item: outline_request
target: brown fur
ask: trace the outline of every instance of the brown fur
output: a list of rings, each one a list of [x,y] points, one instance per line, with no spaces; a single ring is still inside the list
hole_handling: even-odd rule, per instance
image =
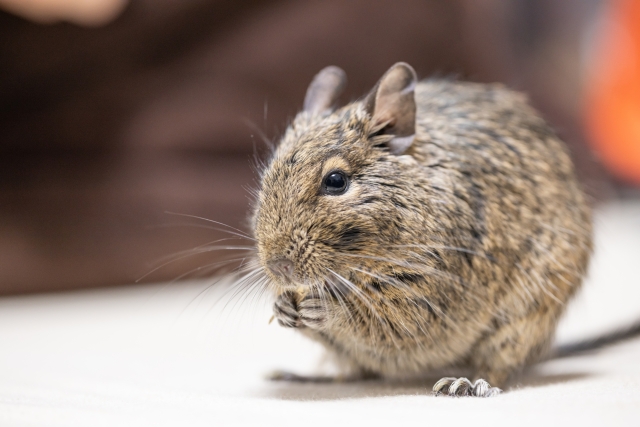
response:
[[[259,261],[278,296],[274,312],[282,325],[300,328],[305,334],[321,342],[351,368],[387,377],[421,376],[433,370],[455,366],[469,366],[494,385],[502,385],[511,374],[545,353],[565,304],[582,283],[592,247],[591,215],[564,145],[522,95],[500,86],[426,79],[415,86],[415,138],[406,152],[393,155],[387,144],[392,136],[380,131],[387,123],[377,123],[362,100],[333,111],[301,112],[287,130],[264,172],[252,221]],[[345,170],[351,181],[346,194],[335,196],[320,192],[323,176],[334,169]],[[294,274],[286,280],[268,270],[270,261],[286,258],[293,262]]]

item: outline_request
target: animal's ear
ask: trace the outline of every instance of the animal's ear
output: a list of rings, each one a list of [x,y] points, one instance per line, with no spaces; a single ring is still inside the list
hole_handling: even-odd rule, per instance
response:
[[[313,114],[318,114],[330,109],[336,102],[346,85],[346,73],[338,67],[334,66],[328,66],[320,71],[314,78],[308,88],[305,97],[303,110]]]
[[[394,135],[392,139],[387,143],[392,153],[401,154],[411,146],[415,133],[416,107],[414,92],[417,82],[416,73],[410,65],[403,62],[398,62],[387,71],[364,100],[365,108],[374,121],[374,127],[382,127],[378,134]]]

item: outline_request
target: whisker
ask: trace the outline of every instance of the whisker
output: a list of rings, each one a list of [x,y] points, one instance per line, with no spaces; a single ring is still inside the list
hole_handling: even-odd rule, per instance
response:
[[[246,236],[240,235],[236,233],[233,233],[228,230],[221,228],[202,224],[188,223],[177,222],[173,223],[166,223],[146,226],[145,229],[155,229],[175,227],[183,227],[198,228],[210,230],[219,231],[232,234],[238,238],[247,239],[249,238]]]
[[[395,286],[411,290],[406,284],[400,281],[395,278],[387,276],[379,276],[361,269],[352,267],[351,269],[358,272],[368,275],[381,281],[388,284],[392,284]],[[423,295],[415,295],[426,302],[432,309],[432,310],[444,320],[451,321],[444,313],[440,308],[436,306],[432,303]],[[414,303],[417,307],[417,304],[412,298],[408,298]]]
[[[359,254],[347,254],[343,253],[342,256],[374,260],[391,263],[400,267],[404,267],[421,273],[427,275],[432,275],[441,278],[445,278],[450,280],[454,283],[458,283],[462,285],[466,285],[466,281],[462,277],[425,266],[406,262],[405,260],[398,260],[384,257],[370,256]]]
[[[180,312],[179,317],[196,301],[201,297],[203,298],[209,290],[213,288],[213,286],[218,284],[223,280],[228,279],[242,270],[240,267],[236,267],[233,272],[229,275],[222,275],[216,280],[206,287],[201,291],[186,305],[184,309]],[[228,292],[227,290],[220,298],[224,297]],[[208,311],[205,315],[209,313],[209,309]]]
[[[250,281],[262,274],[263,272],[261,268],[255,268],[257,269],[251,270],[238,281],[234,283],[230,289],[233,292],[229,299],[225,304],[222,309],[223,312],[226,308],[230,302],[234,300],[234,299]],[[226,293],[220,299],[228,294],[228,292],[224,292]]]
[[[384,276],[379,276],[361,269],[352,267],[352,270],[368,275],[388,284],[392,284],[397,287],[413,291],[405,284],[395,278]],[[414,298],[417,297],[424,301],[431,307],[434,313],[444,320],[451,322],[451,318],[450,320],[439,307],[435,307],[425,296],[421,295],[410,296],[406,299],[413,304],[416,308],[420,309]],[[427,330],[423,329],[422,324],[428,321],[420,314],[418,314],[422,323],[417,323],[419,329],[427,336],[431,339],[431,335]],[[423,344],[416,340],[416,343],[422,346]]]
[[[170,264],[189,257],[198,254],[220,250],[245,250],[249,251],[254,249],[253,247],[243,246],[205,246],[209,244],[209,243],[197,247],[186,251],[178,252],[178,254],[182,253],[182,255],[176,256],[172,255],[173,258],[167,261],[162,263],[145,274],[136,280],[135,283],[137,283],[146,277],[164,267]]]
[[[275,151],[275,146],[273,143],[266,135],[254,122],[250,120],[245,118],[244,122],[248,126],[255,132],[257,133],[260,138],[270,151],[271,152]],[[266,106],[265,108],[265,121],[266,119]]]
[[[230,234],[234,234],[247,239],[258,242],[257,240],[249,236],[241,230],[221,222],[202,217],[194,215],[179,213],[169,211],[165,211],[165,214],[173,215],[202,220],[224,226],[240,234],[233,233],[228,231]]]
[[[344,313],[347,314],[347,323],[350,324],[355,323],[354,315],[352,311],[348,309],[346,302],[346,296],[340,288],[334,284],[332,280],[326,280],[327,283],[335,293],[337,299]],[[329,300],[324,292],[320,292],[321,298],[325,304],[329,304]]]
[[[424,275],[428,277],[434,277],[438,279],[445,279],[448,284],[453,285],[458,292],[460,297],[470,297],[478,303],[483,304],[483,299],[479,294],[477,289],[466,281],[462,277],[455,275],[422,265],[413,263],[409,263],[404,260],[396,260],[391,258],[371,256],[356,254],[343,254],[341,255],[365,259],[371,259],[390,263],[395,276],[396,273],[393,265],[406,268]],[[449,292],[444,292],[443,296],[452,303],[456,303],[456,301],[452,300]],[[456,326],[456,322],[451,322],[452,327]]]
[[[178,314],[176,321],[179,320],[189,307],[202,296],[206,295],[207,292],[211,289],[217,284],[225,278],[222,276],[220,277],[219,277],[210,284],[206,286],[203,290],[199,291],[191,300]]]
[[[350,281],[345,278],[332,270],[327,268],[327,270],[333,274],[339,280],[346,285],[348,289],[352,291],[354,296],[360,300],[371,312],[378,321],[383,328],[387,328],[388,335],[394,343],[394,345],[398,347],[398,343],[395,339],[392,327],[386,320],[386,319],[382,317],[371,303],[367,301],[366,297],[360,289],[354,284]]]
[[[216,262],[203,265],[190,270],[187,272],[180,275],[169,282],[170,285],[178,281],[192,273],[199,271],[204,270],[208,273],[213,269],[226,266],[230,264],[244,259],[245,258],[235,258],[233,259]]]

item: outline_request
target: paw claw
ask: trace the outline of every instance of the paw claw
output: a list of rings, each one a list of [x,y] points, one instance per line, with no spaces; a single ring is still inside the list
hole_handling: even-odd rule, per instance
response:
[[[490,384],[485,380],[483,379],[478,379],[474,385],[473,384],[473,389],[472,391],[474,396],[479,397],[485,397],[491,388]]]
[[[468,396],[474,385],[466,378],[462,377],[453,382],[450,386],[448,392],[449,396]]]
[[[491,387],[486,393],[483,397],[493,397],[498,395],[502,393],[503,391],[502,389],[495,387]]]
[[[457,379],[453,377],[445,377],[436,382],[436,383],[433,387],[433,391],[435,394],[437,396],[441,394],[448,394],[448,392],[450,385]]]
[[[433,390],[434,394],[438,396],[442,394],[457,397],[471,396],[478,397],[491,397],[501,394],[502,390],[496,387],[491,387],[489,383],[483,379],[479,379],[474,383],[463,377],[459,378],[449,377],[445,377],[440,380],[434,385]]]

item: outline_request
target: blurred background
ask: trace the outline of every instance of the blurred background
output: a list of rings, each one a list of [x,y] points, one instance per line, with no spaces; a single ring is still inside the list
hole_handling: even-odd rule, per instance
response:
[[[331,0],[320,1],[262,0],[0,0],[0,294],[129,284],[155,268],[163,257],[224,237],[224,233],[204,227],[205,222],[165,213],[172,212],[200,216],[244,229],[251,189],[256,187],[255,158],[266,155],[262,138],[276,139],[301,106],[307,84],[318,70],[331,63],[344,68],[350,80],[343,102],[363,96],[395,61],[409,61],[421,76],[450,76],[480,82],[501,82],[526,93],[570,147],[580,178],[595,205],[611,198],[638,198],[640,181],[640,2],[636,0]],[[171,280],[219,259],[219,255],[208,253],[171,262],[145,277],[143,281]],[[202,274],[200,269],[186,276]]]

